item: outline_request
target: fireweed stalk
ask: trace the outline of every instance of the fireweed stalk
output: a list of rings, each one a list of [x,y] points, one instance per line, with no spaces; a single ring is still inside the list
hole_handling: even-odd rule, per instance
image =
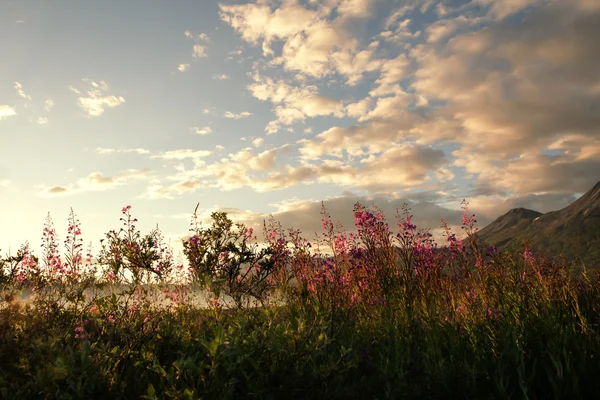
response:
[[[80,225],[71,211],[64,263],[76,278],[67,285],[50,285],[47,289],[61,296],[37,296],[30,309],[20,308],[10,296],[0,302],[0,393],[14,393],[22,398],[44,397],[169,398],[263,397],[392,398],[452,397],[531,398],[586,398],[598,390],[600,288],[597,273],[584,270],[580,275],[563,263],[538,257],[529,245],[515,257],[491,247],[482,253],[474,218],[463,201],[463,239],[456,236],[442,220],[446,241],[439,247],[428,232],[418,229],[406,204],[397,216],[397,233],[391,232],[380,209],[354,204],[354,232],[347,233],[322,206],[322,232],[312,244],[296,229],[285,230],[273,217],[264,223],[265,243],[259,247],[253,229],[232,222],[225,213],[213,213],[211,225],[201,226],[195,210],[190,237],[184,239],[184,260],[176,260],[157,229],[144,236],[137,229],[129,206],[122,208],[122,230],[107,233],[96,263],[103,273],[95,287],[111,286],[108,294],[89,296],[84,293]],[[43,259],[39,262],[26,245],[15,256],[1,259],[3,291],[38,286],[41,269],[65,274],[58,255],[56,234],[48,216],[42,237]],[[208,291],[208,310],[189,301],[196,285]]]

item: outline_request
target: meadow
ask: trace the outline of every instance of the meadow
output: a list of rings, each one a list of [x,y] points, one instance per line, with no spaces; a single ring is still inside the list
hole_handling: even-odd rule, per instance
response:
[[[408,207],[399,212],[393,230],[379,210],[355,204],[355,233],[349,233],[332,221],[324,206],[322,212],[323,232],[311,243],[296,229],[285,230],[273,219],[265,221],[262,244],[253,230],[231,221],[225,213],[213,213],[211,225],[202,226],[194,211],[189,237],[183,241],[185,259],[177,260],[157,229],[142,235],[129,206],[122,208],[122,227],[107,233],[96,255],[84,249],[79,221],[71,211],[66,239],[61,247],[50,218],[46,219],[40,256],[35,256],[28,245],[0,260],[0,397],[4,399],[77,399],[81,398],[150,399],[322,398],[333,399],[403,399],[422,398],[530,399],[595,398],[600,390],[600,286],[596,267],[539,257],[525,245],[519,254],[503,254],[494,248],[480,248],[475,219],[465,202],[460,236],[445,227],[445,243],[436,244],[429,233],[414,226]]]

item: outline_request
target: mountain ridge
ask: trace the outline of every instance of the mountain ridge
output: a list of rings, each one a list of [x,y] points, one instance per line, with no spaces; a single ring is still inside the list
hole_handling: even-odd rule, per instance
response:
[[[479,240],[489,246],[495,246],[502,251],[514,251],[522,249],[523,242],[527,243],[539,254],[546,256],[562,256],[570,260],[580,259],[585,263],[600,264],[600,180],[581,197],[562,209],[545,213],[520,207],[512,209],[499,217],[478,232]]]

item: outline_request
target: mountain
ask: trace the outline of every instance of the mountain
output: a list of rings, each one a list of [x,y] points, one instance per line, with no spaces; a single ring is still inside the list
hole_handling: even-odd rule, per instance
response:
[[[479,238],[487,246],[495,246],[504,251],[511,251],[522,250],[522,242],[526,241],[540,254],[551,257],[556,255],[560,255],[570,260],[581,259],[588,265],[600,265],[600,182],[599,182],[580,198],[565,208],[543,214],[539,212],[522,208],[512,209],[479,231]]]

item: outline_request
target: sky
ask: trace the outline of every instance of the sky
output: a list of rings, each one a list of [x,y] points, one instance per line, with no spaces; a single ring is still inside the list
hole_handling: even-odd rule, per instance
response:
[[[236,1],[0,0],[0,250],[14,253],[25,240],[38,250],[46,215],[50,213],[61,240],[65,238],[70,208],[79,216],[85,242],[99,250],[99,241],[108,230],[120,228],[121,207],[130,205],[143,233],[158,225],[175,247],[188,232],[190,217],[198,202],[201,222],[209,223],[212,211],[226,211],[233,220],[260,229],[270,214],[285,227],[299,228],[309,240],[321,231],[321,201],[335,220],[351,231],[353,203],[378,206],[394,227],[396,210],[408,203],[418,227],[429,228],[439,239],[441,218],[456,228],[461,222],[461,201],[466,198],[481,227],[516,206],[547,212],[565,207],[600,180],[600,2],[596,0],[274,0]]]

